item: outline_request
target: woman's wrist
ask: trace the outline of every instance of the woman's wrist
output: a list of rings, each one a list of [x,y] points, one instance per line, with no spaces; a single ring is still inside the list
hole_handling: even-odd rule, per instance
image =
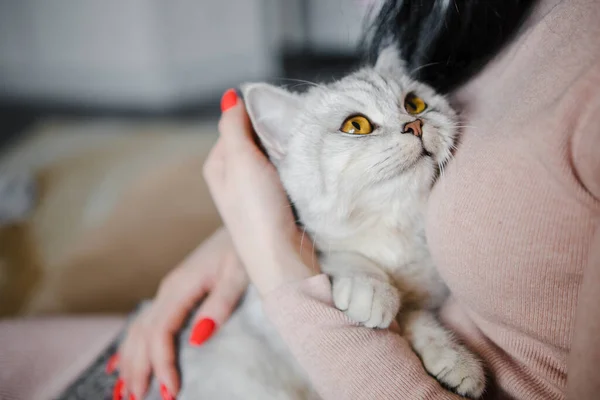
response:
[[[264,262],[262,265],[256,267],[261,269],[255,274],[248,271],[250,276],[261,295],[264,296],[284,285],[304,280],[320,273],[320,268],[317,257],[312,247],[312,243],[307,236],[306,241],[309,245],[302,244],[301,248],[298,243],[281,243],[273,244],[269,255],[265,255]]]

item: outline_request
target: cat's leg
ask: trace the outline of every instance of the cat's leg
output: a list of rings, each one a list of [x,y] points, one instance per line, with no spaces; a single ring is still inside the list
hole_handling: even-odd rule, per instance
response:
[[[469,350],[460,344],[451,332],[441,325],[432,311],[425,310],[418,310],[402,316],[401,324],[404,329],[404,335],[421,359],[426,370],[442,384],[461,395],[476,398],[481,396],[485,387],[485,372],[481,361]]]
[[[321,260],[322,271],[331,276],[332,282],[333,298],[335,306],[346,314],[351,319],[362,324],[367,327],[380,328],[387,328],[395,318],[400,307],[400,293],[392,284],[388,274],[382,269],[370,260],[356,253],[342,252],[335,252],[323,256]]]

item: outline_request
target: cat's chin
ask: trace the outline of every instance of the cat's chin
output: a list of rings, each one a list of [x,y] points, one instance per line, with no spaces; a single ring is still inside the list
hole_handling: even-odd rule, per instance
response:
[[[386,177],[374,182],[375,186],[381,185],[385,186],[390,184],[394,186],[398,184],[398,180],[407,179],[414,182],[420,182],[427,183],[426,186],[430,187],[429,182],[432,182],[437,175],[438,168],[434,156],[427,156],[422,153],[414,159],[410,164],[405,164],[397,169]]]
[[[427,149],[423,144],[420,153],[411,164],[411,165],[404,169],[406,170],[404,171],[414,169],[422,164],[425,169],[430,169],[428,168],[433,166],[437,161],[436,155],[429,151]],[[423,173],[421,172],[417,171],[417,173]],[[422,169],[418,168],[419,171]]]

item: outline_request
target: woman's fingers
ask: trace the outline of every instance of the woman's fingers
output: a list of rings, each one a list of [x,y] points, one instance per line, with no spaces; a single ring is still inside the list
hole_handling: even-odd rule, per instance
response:
[[[227,321],[235,309],[249,282],[247,275],[242,265],[237,256],[232,255],[232,259],[227,261],[212,290],[200,307],[196,314],[195,320],[189,340],[192,345],[199,346],[211,337],[214,332],[226,321]]]
[[[148,358],[143,356],[146,351],[146,343],[144,339],[143,326],[145,318],[147,318],[149,310],[144,310],[137,320],[130,326],[126,339],[121,345],[119,352],[120,357],[119,364],[119,390],[115,390],[115,396],[123,396],[124,392],[132,394],[139,399],[147,389],[151,366]]]
[[[115,386],[114,396],[125,398],[130,394],[140,400],[147,390],[150,374],[154,373],[155,377],[159,384],[162,398],[166,400],[176,398],[180,385],[176,362],[177,358],[173,337],[178,334],[186,318],[200,299],[207,293],[221,287],[203,309],[206,317],[214,323],[212,328],[205,322],[205,331],[214,330],[215,320],[221,325],[227,319],[248,282],[243,267],[236,258],[231,238],[224,228],[217,231],[201,245],[162,281],[155,300],[137,315],[129,328],[119,350],[119,356],[107,364],[107,373],[112,373],[118,364],[120,375],[119,384]]]
[[[218,327],[226,321],[234,310],[240,297],[244,292],[248,284],[248,279],[244,269],[234,253],[224,260],[220,273],[213,285],[212,289],[197,313],[197,317],[189,339],[191,344],[198,346],[202,344],[211,337]],[[191,304],[179,304],[169,312],[166,308],[163,312],[170,313],[174,316],[171,325],[156,330],[156,334],[152,336],[150,344],[152,364],[154,372],[161,385],[161,392],[168,392],[169,396],[173,397],[178,393],[180,384],[176,366],[176,358],[173,340],[173,336],[182,324],[185,314],[177,316],[178,310],[189,309]],[[196,303],[198,294],[202,295],[205,291],[196,289],[194,297],[190,294],[183,297]]]
[[[133,356],[132,364],[129,379],[125,381],[127,389],[134,397],[130,400],[139,399],[143,399],[148,387],[151,374],[151,365],[146,346],[141,342],[135,349],[135,352]]]
[[[161,330],[152,335],[150,343],[150,355],[154,373],[161,387],[161,392],[163,386],[171,397],[175,397],[179,390],[179,378],[176,366],[176,358],[172,332]]]
[[[239,98],[235,90],[236,89],[228,89],[223,95],[221,99],[221,111],[224,112],[235,106],[238,102]]]
[[[219,132],[222,137],[228,137],[235,136],[244,138],[251,138],[252,129],[247,129],[250,125],[249,120],[243,102],[239,99],[235,90],[233,89],[228,89],[222,97],[221,104],[222,114],[218,124]]]
[[[112,394],[113,392],[112,400],[121,400],[125,398],[126,392],[124,381],[120,378],[116,381]]]
[[[218,183],[223,181],[225,177],[225,153],[224,145],[221,138],[219,138],[211,150],[203,166],[203,176],[209,187],[209,188]]]
[[[120,370],[125,389],[137,399],[141,399],[147,390],[152,372],[158,381],[166,387],[169,393],[177,393],[179,386],[179,381],[175,363],[175,352],[173,337],[182,325],[185,318],[196,302],[204,295],[206,286],[201,283],[207,280],[195,276],[193,270],[179,269],[174,271],[162,282],[156,300],[139,314],[128,330],[127,336],[121,347],[121,366]]]
[[[111,374],[119,368],[119,363],[120,357],[118,352],[115,353],[115,354],[108,359],[105,370],[107,374]]]
[[[194,306],[205,294],[207,290],[208,275],[197,275],[195,269],[183,269],[174,272],[162,285],[154,305],[151,325],[152,331],[148,333],[148,350],[153,373],[161,386],[161,391],[166,392],[173,397],[178,393],[180,387],[178,372],[176,368],[176,356],[174,342],[174,337],[179,331],[188,314]]]
[[[222,103],[231,103],[229,108],[222,107],[223,112],[219,121],[218,129],[221,137],[224,141],[227,148],[226,155],[231,155],[234,157],[238,157],[242,155],[250,155],[254,157],[258,157],[263,163],[268,161],[260,149],[256,146],[254,132],[252,125],[244,104],[242,100],[238,98],[234,104],[227,99],[233,96],[237,96],[233,89],[229,89],[222,97]]]

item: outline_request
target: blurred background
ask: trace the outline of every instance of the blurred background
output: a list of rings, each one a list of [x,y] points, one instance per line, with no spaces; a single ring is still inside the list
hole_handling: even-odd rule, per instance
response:
[[[161,278],[221,224],[201,177],[202,163],[215,140],[220,96],[224,90],[246,81],[267,80],[290,86],[302,86],[301,80],[329,81],[355,67],[359,61],[358,45],[369,0],[0,0],[0,316],[130,311],[139,300],[153,295]]]

